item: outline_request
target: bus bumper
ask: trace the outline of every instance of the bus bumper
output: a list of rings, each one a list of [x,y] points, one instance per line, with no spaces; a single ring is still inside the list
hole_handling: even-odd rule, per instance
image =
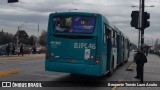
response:
[[[66,63],[52,62],[48,60],[46,60],[45,63],[45,70],[48,71],[62,72],[76,74],[86,75],[93,76],[102,76],[101,69],[100,70],[100,65],[96,64],[98,65],[94,65],[82,64],[78,64]]]

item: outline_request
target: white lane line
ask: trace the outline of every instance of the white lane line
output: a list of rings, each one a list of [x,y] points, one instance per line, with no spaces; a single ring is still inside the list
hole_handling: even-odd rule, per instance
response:
[[[51,77],[56,78],[60,76],[54,76],[41,74],[33,73],[25,73],[28,74],[39,76]]]

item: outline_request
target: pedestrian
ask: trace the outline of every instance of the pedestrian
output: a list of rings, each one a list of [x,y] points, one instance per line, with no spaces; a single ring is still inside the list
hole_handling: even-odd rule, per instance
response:
[[[15,55],[15,46],[16,45],[12,44],[12,55]]]
[[[32,54],[36,54],[36,46],[33,46],[32,49]]]
[[[145,52],[146,54],[146,58],[148,55],[148,49],[146,49]]]
[[[138,50],[136,54],[135,53],[134,59],[137,65],[137,69],[136,67],[137,72],[137,76],[135,76],[135,78],[140,79],[140,83],[143,83],[143,75],[144,67],[144,63],[147,63],[147,59],[144,53],[139,49]]]
[[[36,45],[34,48],[34,54],[36,54]]]
[[[31,49],[32,53],[33,55],[34,53],[34,47],[33,45]]]
[[[8,44],[6,48],[7,56],[9,56],[10,50],[10,45]]]
[[[23,57],[23,45],[22,43],[20,47],[20,51],[18,55],[18,57],[21,53]]]

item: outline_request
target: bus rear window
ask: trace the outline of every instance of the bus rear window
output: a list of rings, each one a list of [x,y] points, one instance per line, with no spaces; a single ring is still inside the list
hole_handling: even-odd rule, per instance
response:
[[[71,17],[55,17],[54,16],[53,21],[55,27],[54,31],[55,29],[55,32],[62,33],[85,33],[90,34],[88,33],[93,33],[95,24],[95,17],[89,17],[77,16],[73,16]]]

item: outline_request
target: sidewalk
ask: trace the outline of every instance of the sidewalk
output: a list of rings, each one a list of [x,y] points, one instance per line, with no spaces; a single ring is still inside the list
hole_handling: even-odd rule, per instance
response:
[[[160,81],[160,75],[159,77],[160,73],[160,57],[156,55],[152,54],[149,54],[147,58],[148,60],[146,64],[145,62],[144,69],[144,81]],[[129,74],[132,74],[134,78],[134,75],[136,75],[136,64],[134,63],[133,67],[133,71],[130,71]],[[131,80],[135,81],[135,80],[133,77]]]
[[[147,56],[148,61],[144,66],[144,80],[147,81],[160,81],[160,57],[156,55],[150,54],[149,54],[148,58]]]
[[[159,81],[158,83],[156,82],[154,82],[158,84],[158,85],[160,84],[160,57],[156,55],[150,54],[149,54],[147,58],[148,60],[148,61],[144,66],[144,82],[147,81],[145,82],[150,81]],[[117,89],[115,90],[160,90],[160,87],[117,87]],[[136,64],[134,64],[133,67],[133,71],[128,71],[128,76],[125,77],[123,81],[141,81],[139,80],[134,78],[136,74]]]
[[[15,60],[29,58],[45,58],[45,54],[24,54],[23,56],[19,55],[20,56],[16,55],[13,55],[5,56],[6,55],[0,56],[0,60]]]

